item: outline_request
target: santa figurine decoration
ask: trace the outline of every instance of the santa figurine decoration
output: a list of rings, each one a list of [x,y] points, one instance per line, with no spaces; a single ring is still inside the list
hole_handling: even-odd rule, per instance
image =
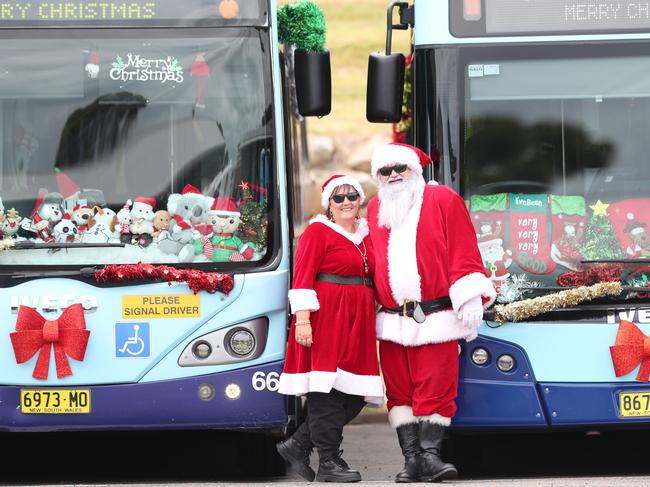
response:
[[[195,104],[196,108],[205,109],[205,78],[209,77],[210,73],[209,67],[204,57],[205,53],[198,53],[196,56],[191,68],[191,75],[196,79],[196,99]]]
[[[129,229],[132,236],[131,243],[144,247],[148,246],[153,241],[153,230],[154,208],[156,204],[156,200],[151,197],[139,197],[134,200],[130,213],[131,215],[131,221]]]
[[[98,78],[99,70],[99,57],[97,51],[91,51],[89,55],[87,64],[86,64],[85,68],[88,78],[93,79]]]

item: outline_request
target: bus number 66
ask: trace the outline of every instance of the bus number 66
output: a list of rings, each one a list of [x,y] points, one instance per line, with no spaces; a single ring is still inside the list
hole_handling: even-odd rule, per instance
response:
[[[252,380],[252,385],[253,389],[257,391],[261,391],[267,389],[270,391],[277,391],[279,384],[279,374],[276,372],[270,372],[267,374],[261,371],[253,373]]]

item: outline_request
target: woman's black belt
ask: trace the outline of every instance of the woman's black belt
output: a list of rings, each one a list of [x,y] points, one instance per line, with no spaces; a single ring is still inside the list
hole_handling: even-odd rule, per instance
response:
[[[317,281],[329,282],[338,284],[355,285],[364,285],[370,287],[374,287],[374,284],[372,278],[363,276],[342,276],[334,274],[322,273],[318,273],[316,277]]]
[[[406,300],[404,305],[397,308],[390,308],[382,306],[379,310],[391,313],[397,313],[407,317],[413,318],[414,311],[418,305],[424,313],[426,315],[436,312],[453,308],[451,300],[447,295],[443,297],[421,302]]]

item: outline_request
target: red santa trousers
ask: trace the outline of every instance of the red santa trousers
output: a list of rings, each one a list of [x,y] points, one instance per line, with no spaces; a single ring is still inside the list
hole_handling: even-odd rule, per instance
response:
[[[457,395],[459,364],[457,340],[417,346],[405,346],[389,341],[381,340],[379,346],[381,366],[386,387],[387,404],[388,410],[395,406],[412,406],[413,416],[429,416],[435,414],[448,418],[453,417],[456,411],[455,399]]]

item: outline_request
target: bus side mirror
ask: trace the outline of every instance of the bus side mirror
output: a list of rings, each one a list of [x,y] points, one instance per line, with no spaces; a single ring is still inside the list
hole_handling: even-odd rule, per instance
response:
[[[299,113],[303,116],[316,116],[321,117],[327,115],[331,112],[331,71],[329,51],[320,52],[297,49],[294,52],[294,59],[296,91]]]
[[[369,122],[380,123],[395,123],[400,121],[401,117],[405,70],[405,56],[400,53],[390,54],[374,53],[369,56],[367,86],[366,117]]]

